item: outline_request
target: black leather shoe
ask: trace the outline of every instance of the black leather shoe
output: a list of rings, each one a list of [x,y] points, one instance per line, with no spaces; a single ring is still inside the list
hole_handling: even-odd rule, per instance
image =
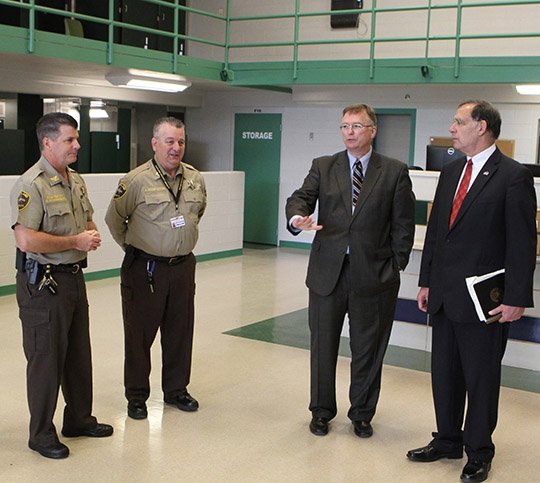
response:
[[[165,398],[164,401],[165,403],[175,405],[179,409],[183,411],[191,412],[196,411],[199,407],[199,402],[195,399],[186,391],[182,394],[171,398]]]
[[[82,436],[98,438],[111,436],[113,433],[113,427],[107,424],[97,423],[94,427],[90,428],[72,429],[62,429],[62,434],[66,437],[77,437]]]
[[[411,450],[407,452],[407,458],[412,461],[419,462],[431,462],[436,461],[443,458],[452,459],[458,459],[462,458],[463,454],[462,450],[456,450],[452,452],[448,452],[437,450],[431,443],[424,447]]]
[[[33,443],[29,441],[28,445],[30,449],[34,450],[44,457],[55,459],[63,459],[69,457],[69,448],[65,445],[58,441],[55,444],[47,446],[43,446]]]
[[[128,402],[127,411],[130,418],[138,420],[146,419],[148,414],[146,405],[144,401],[137,400],[133,400]]]
[[[373,429],[370,423],[366,421],[353,421],[353,423],[354,431],[357,436],[361,438],[368,438],[372,436],[373,434]]]
[[[491,463],[487,462],[483,462],[478,460],[469,460],[463,469],[462,473],[460,477],[461,482],[482,482],[486,480],[491,467]]]
[[[323,436],[328,434],[329,426],[329,420],[326,418],[313,416],[309,426],[310,431],[315,435],[319,436]]]

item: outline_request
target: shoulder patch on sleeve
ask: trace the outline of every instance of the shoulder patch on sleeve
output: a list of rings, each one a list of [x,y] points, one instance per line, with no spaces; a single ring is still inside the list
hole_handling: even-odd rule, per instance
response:
[[[31,198],[29,194],[23,191],[22,190],[19,194],[17,202],[18,206],[18,211],[22,211],[23,210],[29,205],[30,201]]]
[[[123,197],[127,192],[127,188],[125,184],[124,183],[120,183],[118,186],[116,191],[114,195],[114,199],[119,199]]]

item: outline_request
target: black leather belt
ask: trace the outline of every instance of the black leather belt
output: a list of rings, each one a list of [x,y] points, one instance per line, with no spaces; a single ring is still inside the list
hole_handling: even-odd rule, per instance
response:
[[[134,252],[135,257],[139,258],[143,258],[149,260],[153,260],[157,262],[164,263],[171,265],[175,265],[181,263],[189,255],[184,255],[172,257],[165,257],[152,255],[145,252],[139,249],[134,248]]]
[[[62,272],[67,273],[76,274],[83,269],[87,267],[87,259],[84,259],[79,262],[72,264],[56,264],[58,265],[49,264],[51,272]],[[47,267],[47,264],[39,266],[43,268]]]

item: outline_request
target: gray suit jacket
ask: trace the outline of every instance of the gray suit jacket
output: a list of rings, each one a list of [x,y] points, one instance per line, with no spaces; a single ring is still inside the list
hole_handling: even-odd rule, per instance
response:
[[[306,282],[308,288],[321,295],[329,295],[336,286],[348,248],[351,270],[353,274],[352,289],[363,295],[373,295],[399,283],[399,270],[403,270],[408,262],[414,239],[415,218],[415,201],[407,166],[402,162],[372,152],[365,178],[354,213],[352,211],[352,183],[349,163],[346,150],[332,155],[314,159],[310,170],[301,188],[295,191],[287,200],[286,209],[287,223],[293,215],[307,216],[313,213],[318,202],[318,223],[324,227],[316,233],[311,252]]]

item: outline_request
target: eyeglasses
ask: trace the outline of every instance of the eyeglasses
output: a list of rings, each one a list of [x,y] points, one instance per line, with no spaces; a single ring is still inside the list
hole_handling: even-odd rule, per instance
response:
[[[374,127],[374,124],[366,125],[365,125],[361,123],[347,124],[349,123],[342,123],[344,124],[340,124],[339,129],[343,131],[347,131],[351,129],[354,131],[359,131],[365,128],[372,127]]]

